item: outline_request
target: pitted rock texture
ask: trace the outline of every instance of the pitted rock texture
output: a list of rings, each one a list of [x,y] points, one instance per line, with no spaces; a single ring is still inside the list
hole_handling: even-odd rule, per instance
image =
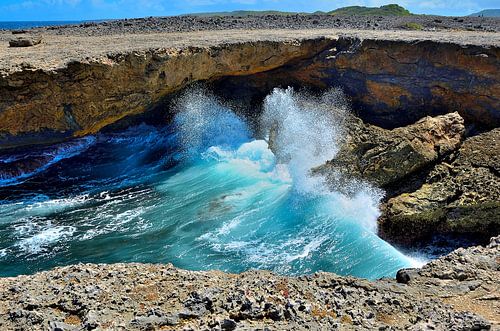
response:
[[[490,129],[500,126],[500,79],[498,73],[500,62],[500,49],[497,45],[483,46],[469,44],[461,45],[446,41],[426,40],[379,40],[375,38],[358,38],[340,37],[335,46],[328,49],[317,56],[290,67],[279,68],[269,73],[258,74],[246,81],[240,78],[229,79],[223,82],[235,86],[247,86],[246,90],[257,89],[267,89],[277,86],[285,87],[289,85],[300,87],[306,86],[316,88],[341,87],[352,100],[353,108],[364,121],[386,128],[395,128],[413,123],[425,116],[433,116],[456,111],[465,119],[467,123]]]
[[[465,131],[464,122],[458,112],[435,117],[426,117],[411,125],[390,130],[367,124],[356,118],[352,117],[348,125],[347,136],[335,158],[322,167],[318,171],[328,174],[334,172],[331,170],[339,169],[346,175],[364,179],[379,187],[384,187],[397,184],[405,178],[421,169],[434,164],[439,160],[459,147],[463,139]]]
[[[182,49],[160,49],[132,52],[121,54],[109,54],[104,58],[82,62],[74,62],[62,69],[54,71],[33,70],[25,70],[0,78],[0,148],[33,143],[55,141],[71,136],[81,136],[94,133],[126,116],[143,112],[160,101],[162,97],[183,87],[194,81],[205,80],[220,76],[245,75],[268,70],[281,66],[290,61],[313,56],[330,44],[331,40],[321,38],[312,40],[296,40],[280,42],[267,41],[227,44],[204,48],[193,47]],[[45,141],[39,139],[45,135]]]
[[[330,50],[321,55],[311,64],[312,82],[320,81],[325,85],[340,85],[352,99],[355,109],[359,108],[361,117],[384,127],[395,127],[414,122],[426,115],[433,115],[457,111],[467,122],[490,128],[500,126],[500,78],[498,74],[500,53],[500,48],[465,47],[451,44],[425,41],[410,43],[398,41],[385,41],[363,40],[357,41],[340,40],[336,50]]]
[[[404,193],[388,200],[383,209],[383,216],[379,221],[381,235],[393,242],[408,245],[412,245],[432,235],[443,233],[478,235],[483,238],[500,233],[500,129],[495,129],[488,132],[466,139],[460,149],[446,157],[443,161],[437,164],[427,176],[423,185],[414,192]]]
[[[297,278],[280,276],[264,271],[250,271],[237,275],[217,271],[199,272],[181,270],[169,265],[127,264],[101,265],[84,264],[60,268],[30,276],[0,279],[0,330],[60,329],[65,330],[160,330],[250,330],[266,328],[270,330],[334,329],[351,330],[429,330],[489,330],[500,325],[500,237],[492,239],[489,246],[460,249],[419,269],[406,269],[399,272],[397,279],[386,279],[371,281],[322,273]]]
[[[200,33],[159,33],[99,36],[45,36],[43,44],[28,49],[0,47],[0,148],[61,141],[70,137],[91,134],[128,116],[143,113],[159,104],[172,93],[194,82],[236,77],[236,88],[227,93],[234,96],[246,85],[260,94],[269,92],[269,87],[294,85],[321,88],[340,86],[353,99],[354,107],[365,121],[387,127],[395,127],[412,123],[425,116],[457,111],[470,123],[493,128],[500,124],[499,105],[500,86],[498,76],[499,62],[498,33],[474,32],[357,31],[312,29],[310,30],[216,31]],[[0,33],[0,40],[6,36]]]

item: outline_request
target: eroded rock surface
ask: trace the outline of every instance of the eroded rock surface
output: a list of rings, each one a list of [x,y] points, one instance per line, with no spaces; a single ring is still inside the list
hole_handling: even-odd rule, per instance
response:
[[[216,271],[196,272],[181,270],[169,265],[126,264],[100,265],[85,264],[65,267],[33,275],[0,279],[0,329],[55,329],[73,330],[114,329],[140,330],[169,329],[222,330],[267,328],[272,330],[297,329],[321,329],[340,328],[350,330],[371,329],[398,329],[421,330],[430,328],[444,330],[486,330],[499,326],[500,294],[500,238],[494,238],[488,247],[460,249],[419,269],[402,270],[398,274],[398,281],[391,279],[371,281],[322,273],[297,278],[280,276],[264,271],[251,271],[236,275]]]
[[[9,46],[12,47],[29,47],[37,45],[41,43],[42,41],[42,37],[40,36],[29,36],[27,37],[20,37],[13,39],[12,38],[9,42]]]
[[[106,58],[71,63],[63,69],[54,71],[30,70],[20,71],[0,79],[0,147],[30,144],[50,140],[60,140],[72,136],[80,136],[96,132],[106,126],[126,116],[142,112],[154,105],[164,96],[185,86],[191,82],[208,79],[222,75],[237,75],[250,74],[275,68],[293,60],[313,56],[329,44],[331,40],[321,38],[312,40],[295,40],[282,42],[264,41],[228,44],[204,48],[192,47],[181,49],[153,49],[130,52],[122,54],[107,54]]]
[[[340,87],[353,99],[354,107],[365,121],[385,127],[395,127],[412,123],[425,116],[457,111],[469,122],[484,127],[497,127],[500,123],[500,85],[498,76],[499,62],[498,33],[471,33],[394,31],[389,32],[326,30],[267,31],[244,31],[174,34],[138,34],[83,37],[68,35],[61,37],[49,35],[43,44],[29,49],[0,47],[0,148],[61,141],[69,138],[93,133],[130,115],[140,114],[160,104],[165,97],[193,82],[238,77],[228,94],[236,97],[244,85],[261,94],[267,94],[269,87],[295,85],[319,88]]]
[[[482,238],[500,233],[500,129],[495,129],[488,132],[466,139],[461,147],[457,152],[450,155],[442,162],[436,165],[426,178],[424,183],[416,192],[405,193],[390,199],[384,206],[384,215],[379,222],[381,234],[392,241],[404,244],[413,244],[434,234],[447,233],[478,235]]]
[[[467,124],[473,124],[481,128],[491,129],[500,126],[500,82],[498,73],[500,53],[498,45],[487,47],[471,44],[456,44],[442,36],[441,40],[420,39],[410,40],[403,38],[381,40],[373,36],[354,38],[343,34],[334,45],[317,56],[294,65],[282,67],[267,73],[262,73],[243,79],[239,77],[226,79],[223,83],[232,86],[235,91],[242,90],[241,86],[246,86],[246,90],[270,89],[277,86],[284,87],[291,85],[298,87],[307,86],[322,89],[332,87],[341,87],[350,98],[357,113],[365,122],[388,128],[394,128],[411,124],[426,116],[433,116],[456,111],[464,118]]]
[[[459,147],[462,141],[465,132],[464,121],[458,113],[451,113],[446,115],[434,117],[426,117],[411,125],[390,130],[367,124],[354,117],[350,121],[348,133],[341,149],[334,159],[327,163],[321,170],[328,173],[332,169],[341,169],[346,175],[364,179],[379,187],[386,187],[397,183],[412,174],[436,162]]]

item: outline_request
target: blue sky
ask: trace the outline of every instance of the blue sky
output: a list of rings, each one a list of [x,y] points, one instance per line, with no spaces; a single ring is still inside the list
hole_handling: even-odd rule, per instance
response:
[[[398,3],[416,13],[420,13],[444,15],[466,15],[484,9],[500,7],[498,0],[405,0],[397,1],[363,0],[359,1],[353,0],[0,0],[0,21],[37,20],[76,20],[93,19],[175,15],[184,13],[218,11],[228,11],[240,9],[251,10],[261,10],[268,9],[292,11],[314,11],[319,10],[328,11],[339,7],[353,5],[378,6],[389,3]]]

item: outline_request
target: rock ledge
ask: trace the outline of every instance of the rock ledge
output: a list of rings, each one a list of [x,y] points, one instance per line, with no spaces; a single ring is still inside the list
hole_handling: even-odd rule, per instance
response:
[[[59,268],[29,276],[0,279],[0,330],[21,329],[83,330],[104,329],[148,330],[161,329],[211,329],[222,330],[245,329],[327,329],[338,328],[350,330],[370,329],[393,330],[401,329],[412,330],[436,329],[445,330],[488,330],[499,326],[500,294],[500,237],[495,237],[488,246],[460,249],[419,269],[407,269],[399,271],[397,279],[366,280],[321,273],[296,278],[279,276],[266,271],[251,271],[236,275],[217,271],[199,272],[181,270],[169,265],[131,264],[98,265],[84,264]]]

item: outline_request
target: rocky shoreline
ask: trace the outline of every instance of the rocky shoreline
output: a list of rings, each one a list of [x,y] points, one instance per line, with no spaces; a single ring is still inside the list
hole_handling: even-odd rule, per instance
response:
[[[64,141],[102,131],[138,115],[156,116],[155,108],[165,107],[171,94],[202,80],[221,93],[253,105],[274,86],[302,86],[321,90],[340,85],[353,102],[358,118],[353,118],[343,147],[336,158],[317,171],[332,175],[337,168],[345,170],[343,175],[364,179],[388,191],[379,225],[381,237],[404,247],[426,242],[434,235],[477,235],[482,242],[499,234],[500,159],[499,68],[500,49],[498,19],[418,17],[425,31],[402,31],[406,18],[356,18],[337,21],[338,17],[268,17],[260,18],[155,18],[30,30],[31,34],[44,33],[43,43],[24,50],[7,47],[11,32],[0,32],[0,150]],[[75,265],[26,276],[0,279],[0,329],[92,330],[97,329],[334,329],[484,330],[500,328],[500,237],[495,237],[488,246],[458,250],[419,269],[399,271],[397,278],[371,281],[322,273],[297,278],[274,275],[265,271],[251,271],[238,275],[180,270],[170,265],[123,264],[109,265]],[[1,175],[18,176],[20,172],[42,166],[46,158],[29,163],[17,161],[0,165]],[[395,29],[399,31],[345,30],[324,29],[332,28]],[[212,31],[171,33],[175,31],[208,30]],[[167,121],[164,111],[157,121]]]
[[[201,272],[180,270],[170,265],[128,264],[101,265],[83,264],[59,268],[29,276],[20,276],[13,278],[0,278],[0,329],[5,330],[197,330],[289,330],[322,329],[361,330],[488,330],[500,328],[500,237],[496,237],[485,247],[462,248],[419,269],[404,269],[398,272],[396,279],[383,279],[371,281],[322,273],[298,277],[284,277],[265,271],[250,271],[237,275],[214,271]]]
[[[498,152],[500,117],[498,110],[500,85],[498,74],[500,50],[496,33],[389,32],[365,31],[285,30],[237,31],[229,32],[213,31],[209,35],[202,33],[115,35],[113,41],[103,36],[76,38],[66,54],[56,53],[57,44],[70,37],[50,36],[46,44],[27,49],[0,49],[7,55],[0,60],[0,149],[59,142],[97,132],[133,117],[148,114],[158,122],[168,121],[163,110],[168,109],[169,96],[195,82],[203,81],[217,92],[252,109],[248,116],[255,116],[264,96],[275,87],[297,86],[320,90],[340,86],[351,100],[357,116],[346,144],[338,157],[329,164],[333,167],[351,169],[348,175],[367,180],[388,192],[379,223],[380,235],[390,242],[405,246],[428,242],[434,234],[474,236],[480,243],[499,233],[499,189]],[[49,161],[41,159],[0,164],[0,172],[5,180],[34,170]],[[14,64],[25,59],[29,63]]]
[[[394,16],[319,15],[315,14],[307,15],[271,15],[247,16],[209,16],[205,17],[193,16],[155,17],[119,20],[113,20],[102,22],[88,22],[80,24],[31,29],[27,32],[60,35],[103,36],[111,34],[147,33],[170,32],[184,32],[244,29],[248,30],[271,29],[346,29],[381,30],[410,30],[415,29],[427,31],[452,30],[500,32],[500,19],[488,17],[450,17],[426,15]]]

